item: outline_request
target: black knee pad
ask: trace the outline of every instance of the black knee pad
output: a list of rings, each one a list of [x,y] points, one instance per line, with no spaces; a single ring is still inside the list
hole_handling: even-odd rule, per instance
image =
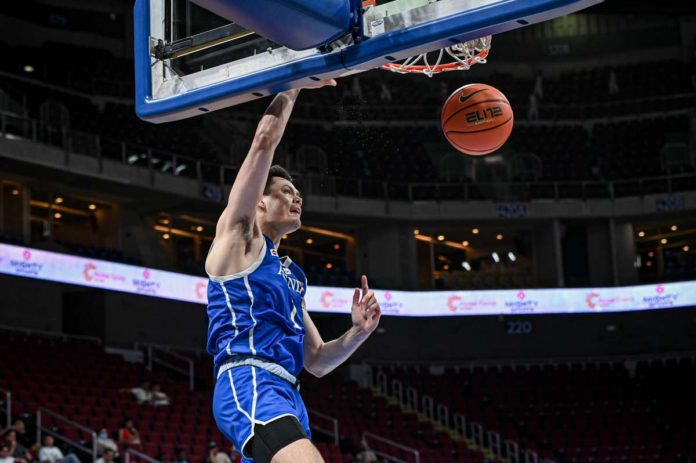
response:
[[[247,454],[251,454],[256,463],[270,463],[274,455],[283,448],[298,440],[309,438],[295,416],[285,416],[274,421],[266,425],[255,425],[254,430],[254,436],[250,442],[246,445]],[[248,453],[249,448],[252,450]]]

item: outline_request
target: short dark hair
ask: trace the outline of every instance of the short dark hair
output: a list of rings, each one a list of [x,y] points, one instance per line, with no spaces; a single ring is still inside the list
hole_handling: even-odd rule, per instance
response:
[[[293,178],[286,169],[279,165],[273,165],[270,169],[268,175],[263,194],[266,195],[270,193],[270,188],[273,182],[273,177],[279,177],[287,180],[293,183]]]

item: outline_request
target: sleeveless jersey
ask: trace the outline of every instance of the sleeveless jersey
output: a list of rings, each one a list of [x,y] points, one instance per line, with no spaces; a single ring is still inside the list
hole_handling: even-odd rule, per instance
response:
[[[280,365],[297,377],[304,367],[304,353],[303,348],[305,332],[302,307],[302,300],[306,292],[307,280],[303,271],[287,257],[281,259],[272,241],[264,236],[263,248],[256,261],[246,271],[223,277],[210,276],[208,288],[208,331],[207,352],[214,357],[215,377],[221,364],[234,355],[257,355]]]

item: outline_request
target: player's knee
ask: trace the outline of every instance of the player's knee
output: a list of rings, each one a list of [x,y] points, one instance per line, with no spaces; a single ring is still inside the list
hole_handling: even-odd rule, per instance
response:
[[[307,452],[307,445],[309,451],[313,450],[319,456],[296,417],[292,416],[285,416],[266,425],[255,425],[254,430],[254,437],[248,445],[251,454],[257,463],[282,463],[294,461],[305,461],[309,463],[322,462],[321,457],[312,459],[312,454]],[[302,460],[291,460],[302,455]],[[304,454],[308,455],[305,460]]]

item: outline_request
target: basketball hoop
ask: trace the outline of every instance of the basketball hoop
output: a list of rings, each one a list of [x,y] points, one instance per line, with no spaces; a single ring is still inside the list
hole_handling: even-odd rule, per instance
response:
[[[447,47],[436,52],[426,53],[409,58],[400,63],[391,63],[381,66],[382,69],[402,74],[424,74],[430,77],[443,72],[462,71],[469,70],[474,64],[485,64],[491,47],[492,36],[487,36],[481,38]],[[428,55],[438,53],[435,63],[431,65],[429,60]],[[442,63],[448,54],[454,61],[447,63]]]

